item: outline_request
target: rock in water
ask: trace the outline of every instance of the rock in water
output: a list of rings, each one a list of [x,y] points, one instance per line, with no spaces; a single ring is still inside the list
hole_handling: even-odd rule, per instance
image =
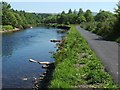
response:
[[[21,79],[24,81],[27,81],[28,79],[29,78],[25,77]]]

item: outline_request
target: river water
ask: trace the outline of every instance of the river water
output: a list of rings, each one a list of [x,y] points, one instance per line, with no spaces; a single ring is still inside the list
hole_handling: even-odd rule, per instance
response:
[[[51,58],[52,55],[48,52],[52,51],[56,51],[55,44],[55,43],[50,42],[50,39],[61,39],[63,35],[64,34],[58,34],[56,31],[59,29],[54,28],[38,27],[34,27],[36,28],[28,29],[12,33],[9,33],[3,34],[2,43],[2,84],[3,88],[32,88],[33,84],[33,82],[34,78],[38,78],[40,74],[44,72],[44,69],[41,68],[42,65],[35,63],[28,62],[30,58],[40,61],[48,61],[53,62],[54,60],[55,59]],[[23,78],[27,78],[27,80],[23,80]]]

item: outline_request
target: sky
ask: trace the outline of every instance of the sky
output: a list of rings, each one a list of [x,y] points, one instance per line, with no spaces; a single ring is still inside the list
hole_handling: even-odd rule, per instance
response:
[[[24,11],[29,12],[44,13],[59,13],[63,11],[64,10],[66,12],[68,12],[69,9],[73,9],[72,10],[76,9],[78,12],[79,8],[82,8],[85,12],[88,8],[89,9],[93,12],[99,12],[100,9],[108,11],[114,12],[114,8],[116,8],[116,6],[117,2],[9,2],[11,5],[13,9],[18,10],[26,10]]]

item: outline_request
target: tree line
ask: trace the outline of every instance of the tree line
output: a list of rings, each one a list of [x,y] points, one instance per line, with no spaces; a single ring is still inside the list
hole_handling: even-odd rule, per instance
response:
[[[6,2],[0,2],[0,6],[2,6],[2,13],[0,13],[0,17],[2,17],[2,23],[3,27],[6,26],[10,26],[14,28],[18,28],[23,29],[27,28],[31,26],[36,26],[40,24],[40,22],[41,24],[43,19],[44,21],[44,18],[51,15],[52,14],[46,14],[32,13],[25,12],[24,10],[19,11],[15,10],[12,8],[11,9],[11,5]]]
[[[48,14],[34,13],[30,13],[20,10],[22,11],[18,11],[11,8],[11,5],[6,2],[3,2],[1,3],[0,4],[2,4],[3,8],[2,9],[3,14],[2,17],[2,23],[3,27],[5,25],[10,25],[14,27],[21,28],[25,28],[35,25],[40,25],[42,23],[48,24],[51,23],[66,24],[68,25],[69,24],[80,24],[82,22],[91,21],[89,20],[93,21],[93,19],[92,12],[89,10],[88,9],[85,13],[85,16],[83,10],[80,8],[78,12],[76,10],[72,11],[70,8],[67,14],[64,10],[62,13],[58,14]]]
[[[81,7],[79,10],[79,11],[74,10],[73,12],[70,8],[69,10],[66,14],[65,11],[62,11],[62,13],[56,15],[50,16],[49,16],[43,20],[45,24],[46,23],[53,23],[64,24],[68,24],[66,25],[71,24],[79,24],[83,22],[95,21],[94,20],[94,18],[91,11],[90,10],[86,10],[86,12],[83,11]]]
[[[120,7],[118,4],[117,7],[114,12],[114,13],[109,12],[109,11],[100,10],[98,14],[97,12],[97,15],[94,16],[94,21],[90,22],[92,21],[86,22],[82,22],[80,25],[81,27],[85,29],[95,33],[103,37],[103,39],[109,40],[113,40],[119,42],[120,42]]]
[[[21,28],[21,29],[24,28],[30,27],[30,25],[35,25],[39,23],[40,23],[41,19],[42,18],[38,15],[34,13],[28,13],[24,11],[20,10],[22,11],[18,11],[11,8],[11,5],[5,2],[0,3],[2,4],[2,14],[3,12],[2,19],[2,25],[10,25],[14,27]]]
[[[63,24],[67,25],[72,24],[80,24],[81,27],[85,29],[93,32],[97,34],[102,36],[104,38],[110,40],[117,40],[119,43],[120,39],[120,6],[118,5],[117,4],[118,8],[116,10],[115,8],[115,13],[112,13],[108,11],[100,10],[98,14],[94,16],[91,10],[87,9],[89,10],[83,11],[81,7],[79,10],[79,11],[74,10],[73,12],[70,8],[68,11],[69,12],[62,11],[61,13],[57,14],[48,14],[34,13],[30,13],[20,10],[22,11],[18,11],[11,8],[11,5],[5,2],[0,3],[0,4],[2,4],[2,12],[4,13],[0,14],[1,16],[2,14],[2,24],[3,26],[7,25],[11,25],[14,29],[16,27],[21,29],[30,27],[31,26],[36,26],[44,23],[45,24]]]
[[[80,24],[81,27],[85,29],[95,33],[103,37],[103,39],[109,40],[113,40],[119,42],[120,42],[120,7],[118,4],[117,7],[114,12],[114,13],[107,11],[101,10],[95,15],[94,16],[91,10],[89,10],[89,9],[84,12],[81,7],[79,10],[79,11],[74,10],[73,12],[70,8],[69,10],[66,14],[65,11],[62,11],[62,13],[52,16],[48,16],[48,17],[44,19],[44,23],[52,23],[65,24],[69,25],[70,24]]]

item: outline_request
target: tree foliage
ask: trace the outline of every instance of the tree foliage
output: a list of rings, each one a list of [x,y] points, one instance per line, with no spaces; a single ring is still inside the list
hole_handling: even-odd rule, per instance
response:
[[[104,11],[100,10],[100,11],[95,17],[96,22],[97,21],[104,22],[107,20],[108,21],[112,19],[113,21],[115,19],[114,14],[110,12],[106,11],[102,10]]]
[[[76,10],[72,11],[70,8],[67,13],[64,11],[61,12],[63,13],[55,14],[40,14],[32,13],[28,13],[24,11],[18,11],[11,8],[10,4],[6,3],[7,2],[2,2],[3,8],[3,12],[2,19],[3,25],[13,25],[11,26],[21,28],[25,28],[35,25],[39,25],[41,23],[47,24],[51,23],[66,24],[79,24],[83,22],[90,21],[94,20],[93,19],[93,18],[92,14],[90,10],[87,10],[85,13],[82,9],[81,7],[78,12]]]
[[[91,11],[89,10],[88,9],[85,13],[85,17],[87,22],[93,22],[94,20],[94,18]]]
[[[3,11],[2,18],[2,24],[5,25],[11,25],[15,28],[16,27],[21,28],[25,28],[29,27],[33,25],[36,25],[41,22],[41,18],[40,15],[38,15],[34,13],[26,13],[25,11],[21,11],[13,10],[11,7],[11,5],[5,2],[3,2],[1,3],[3,7],[2,10]]]
[[[114,14],[110,12],[102,10],[99,11],[96,16],[93,16],[93,14],[91,10],[89,10],[89,9],[84,12],[81,7],[78,12],[76,10],[72,11],[73,10],[69,9],[68,12],[62,11],[61,13],[57,14],[52,14],[30,13],[23,11],[18,11],[11,8],[11,5],[5,2],[1,2],[0,5],[2,4],[3,8],[2,9],[3,13],[0,13],[1,16],[2,14],[2,24],[5,25],[11,25],[14,29],[15,27],[20,28],[26,28],[31,26],[35,26],[41,24],[41,23],[48,24],[54,23],[61,24],[79,24],[84,28],[88,30],[98,34],[102,36],[104,38],[109,40],[113,40],[118,39],[119,43],[120,41],[120,4],[119,6],[120,2],[119,3],[117,6],[117,9],[115,9],[115,13],[117,14]]]
[[[54,23],[58,23],[58,24],[79,24],[83,22],[86,22],[86,19],[84,15],[84,13],[83,10],[80,7],[79,12],[76,11],[76,10],[73,11],[70,9],[68,10],[68,13],[65,13],[65,11],[62,11],[62,13],[53,16],[46,17],[46,20],[49,20],[49,22],[47,22],[45,21],[45,23],[53,23],[54,20]],[[52,19],[49,18],[52,17]],[[53,18],[54,18],[54,19]],[[53,19],[53,20],[52,19]]]
[[[116,19],[115,15],[113,13],[106,11],[101,11],[95,16],[96,24],[96,29],[95,29],[97,34],[101,35],[102,36],[107,39],[112,39],[113,37],[113,33],[114,29],[113,29]],[[111,35],[112,35],[112,36],[111,37]]]
[[[116,36],[118,42],[120,42],[120,2],[119,0],[117,7],[117,9],[115,9],[117,19],[114,26],[114,32],[113,30],[114,36]]]
[[[116,14],[112,13],[108,11],[100,10],[98,14],[97,12],[97,15],[93,17],[92,14],[93,13],[89,10],[88,9],[85,13],[86,23],[81,23],[80,26],[87,30],[91,31],[101,36],[105,39],[110,40],[115,40],[117,39],[120,43],[120,7],[118,4],[118,8],[115,10]]]

